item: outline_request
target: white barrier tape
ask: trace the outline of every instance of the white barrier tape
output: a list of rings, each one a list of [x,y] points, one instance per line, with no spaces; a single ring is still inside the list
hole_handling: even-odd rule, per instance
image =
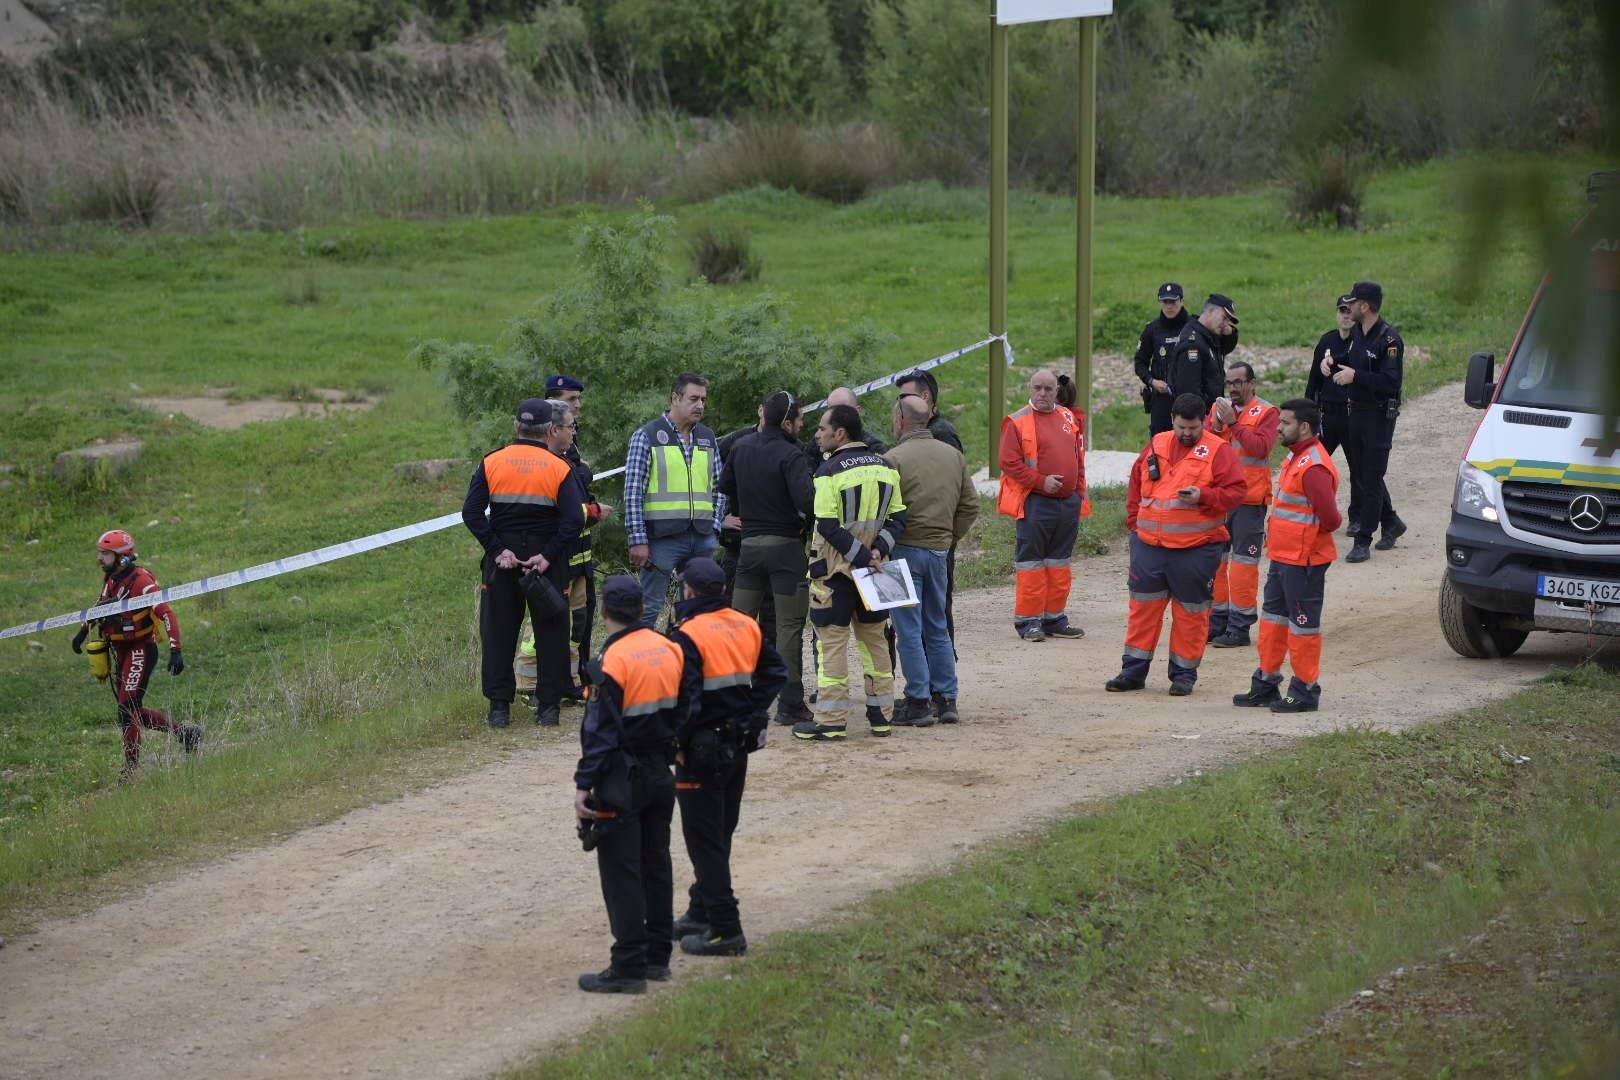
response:
[[[458,511],[437,518],[408,525],[251,567],[162,589],[158,592],[111,602],[87,609],[0,630],[0,639],[75,625],[109,615],[147,608],[165,602],[198,596],[316,566],[461,524],[462,514]]]
[[[460,511],[241,570],[165,588],[156,593],[135,597],[0,630],[0,640],[74,625],[109,615],[147,608],[165,602],[198,596],[312,567],[448,528],[463,522]],[[896,378],[909,372],[929,370],[1000,340],[1004,347],[1009,368],[1015,363],[1012,347],[1006,335],[1001,333],[852,388],[857,396],[892,384]],[[598,481],[624,473],[627,467],[623,465],[594,475]],[[825,399],[804,407],[805,411],[820,409],[826,405]]]

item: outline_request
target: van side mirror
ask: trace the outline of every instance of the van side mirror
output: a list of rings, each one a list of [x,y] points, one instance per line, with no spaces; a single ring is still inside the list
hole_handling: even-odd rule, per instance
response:
[[[1465,381],[1464,397],[1466,404],[1477,409],[1484,409],[1489,405],[1495,388],[1493,382],[1495,354],[1484,352],[1476,352],[1469,359]]]

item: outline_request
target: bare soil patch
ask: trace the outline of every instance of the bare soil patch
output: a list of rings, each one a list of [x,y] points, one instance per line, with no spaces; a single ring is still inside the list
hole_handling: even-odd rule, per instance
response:
[[[593,1021],[634,1011],[637,1001],[586,996],[573,987],[576,974],[605,966],[609,939],[593,858],[581,853],[569,819],[578,711],[567,712],[564,731],[490,733],[520,746],[507,761],[181,875],[83,916],[55,921],[0,951],[0,1031],[8,1076],[156,1077],[481,1076],[578,1037]],[[769,748],[754,757],[734,866],[747,930],[757,949],[782,930],[833,920],[872,891],[946,868],[976,845],[1038,827],[1093,801],[1152,786],[1348,725],[1401,728],[1512,693],[1553,665],[1575,663],[1586,645],[1581,637],[1535,635],[1511,661],[1462,661],[1443,644],[1435,608],[1455,468],[1476,416],[1451,386],[1410,404],[1400,421],[1388,486],[1411,530],[1398,548],[1357,567],[1337,563],[1328,574],[1322,712],[1289,717],[1229,706],[1256,663],[1252,649],[1210,650],[1193,697],[1168,698],[1161,654],[1146,692],[1107,695],[1101,685],[1118,670],[1126,614],[1125,557],[1119,552],[1078,564],[1070,615],[1088,631],[1084,641],[1019,642],[1011,629],[1012,586],[966,593],[958,598],[963,723],[875,739],[857,729],[845,745],[796,743],[775,728]],[[676,956],[675,983],[722,972],[727,964]],[[690,878],[683,851],[676,851],[678,897]]]
[[[336,413],[365,411],[375,406],[380,398],[327,388],[314,388],[308,397],[297,400],[268,399],[230,400],[231,388],[218,388],[203,396],[189,397],[143,397],[132,400],[137,407],[172,416],[183,415],[201,424],[218,429],[233,430],[255,422],[303,417],[326,417]]]

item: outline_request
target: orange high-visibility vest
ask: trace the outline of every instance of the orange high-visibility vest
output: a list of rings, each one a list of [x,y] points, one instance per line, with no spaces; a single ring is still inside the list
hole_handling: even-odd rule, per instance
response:
[[[1304,490],[1304,476],[1307,470],[1319,465],[1327,468],[1333,480],[1334,490],[1338,490],[1339,474],[1332,459],[1318,441],[1302,455],[1289,454],[1279,469],[1277,497],[1269,518],[1267,552],[1271,561],[1293,565],[1310,566],[1330,563],[1337,558],[1337,549],[1331,532],[1323,528]]]
[[[703,690],[710,691],[739,686],[750,686],[762,651],[762,633],[758,622],[731,607],[697,615],[680,623],[679,630],[688,636],[698,648],[703,664]]]
[[[679,699],[684,660],[681,648],[663,635],[646,628],[638,628],[617,639],[602,655],[601,663],[604,674],[614,679],[623,690],[623,717],[648,715],[675,706]]]
[[[1206,429],[1202,437],[1181,460],[1171,465],[1171,450],[1178,440],[1174,431],[1162,432],[1152,438],[1151,445],[1159,460],[1160,480],[1152,481],[1147,460],[1140,462],[1140,499],[1137,515],[1137,533],[1145,543],[1168,548],[1186,548],[1229,539],[1225,514],[1214,514],[1203,506],[1185,506],[1176,495],[1178,490],[1193,485],[1207,491],[1212,485],[1214,454],[1225,445],[1220,436]]]
[[[1038,468],[1035,410],[1029,405],[1004,418],[1004,427],[1010,423],[1016,431],[1024,462],[1032,469]],[[1025,504],[1031,488],[1005,474],[1001,477],[997,507],[998,513],[1020,519],[1025,516]],[[1054,408],[1066,419],[1075,432],[1076,442],[1084,449],[1084,412],[1077,413],[1059,405]],[[1082,495],[1081,517],[1088,517],[1092,513],[1088,495]]]
[[[1268,414],[1276,414],[1278,410],[1276,406],[1257,397],[1244,408],[1238,411],[1236,423],[1218,434],[1221,438],[1231,444],[1243,467],[1247,489],[1244,501],[1245,505],[1264,505],[1270,500],[1272,489],[1272,473],[1269,457],[1253,457],[1246,452],[1237,438],[1238,429],[1258,427]],[[1210,413],[1210,420],[1214,418],[1213,406]]]
[[[486,455],[483,462],[491,504],[524,504],[556,507],[558,492],[573,471],[568,462],[546,448],[522,443],[514,443]]]

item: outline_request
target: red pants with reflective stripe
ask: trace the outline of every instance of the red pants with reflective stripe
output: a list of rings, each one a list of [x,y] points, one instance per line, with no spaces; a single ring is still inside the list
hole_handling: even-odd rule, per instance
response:
[[[1226,522],[1232,537],[1215,578],[1211,631],[1217,634],[1230,630],[1246,632],[1257,620],[1259,589],[1259,561],[1264,548],[1264,530],[1266,506],[1258,504],[1244,504],[1235,509]]]
[[[1280,682],[1283,662],[1286,658],[1291,664],[1294,680],[1290,688],[1315,688],[1319,680],[1323,641],[1321,623],[1327,564],[1306,567],[1272,562],[1268,576],[1262,609],[1258,647],[1260,668],[1257,678],[1274,684]]]
[[[142,642],[109,644],[113,658],[111,683],[118,703],[119,722],[122,728],[125,761],[132,763],[138,761],[143,727],[161,731],[174,731],[178,728],[163,712],[143,706],[142,701],[153,670],[157,663],[158,649],[154,639],[149,638]]]
[[[1221,545],[1210,544],[1189,548],[1166,548],[1148,544],[1133,532],[1130,541],[1131,556],[1128,583],[1130,606],[1121,674],[1134,679],[1145,679],[1161,633],[1165,606],[1171,609],[1169,672],[1171,680],[1194,680],[1207,644],[1214,573],[1220,562]]]
[[[1080,501],[1077,493],[1060,500],[1032,493],[1026,497],[1025,516],[1016,522],[1015,561],[1016,581],[1015,624],[1022,625],[1038,622],[1049,626],[1066,622],[1066,608],[1072,585],[1071,561],[1078,533]]]

